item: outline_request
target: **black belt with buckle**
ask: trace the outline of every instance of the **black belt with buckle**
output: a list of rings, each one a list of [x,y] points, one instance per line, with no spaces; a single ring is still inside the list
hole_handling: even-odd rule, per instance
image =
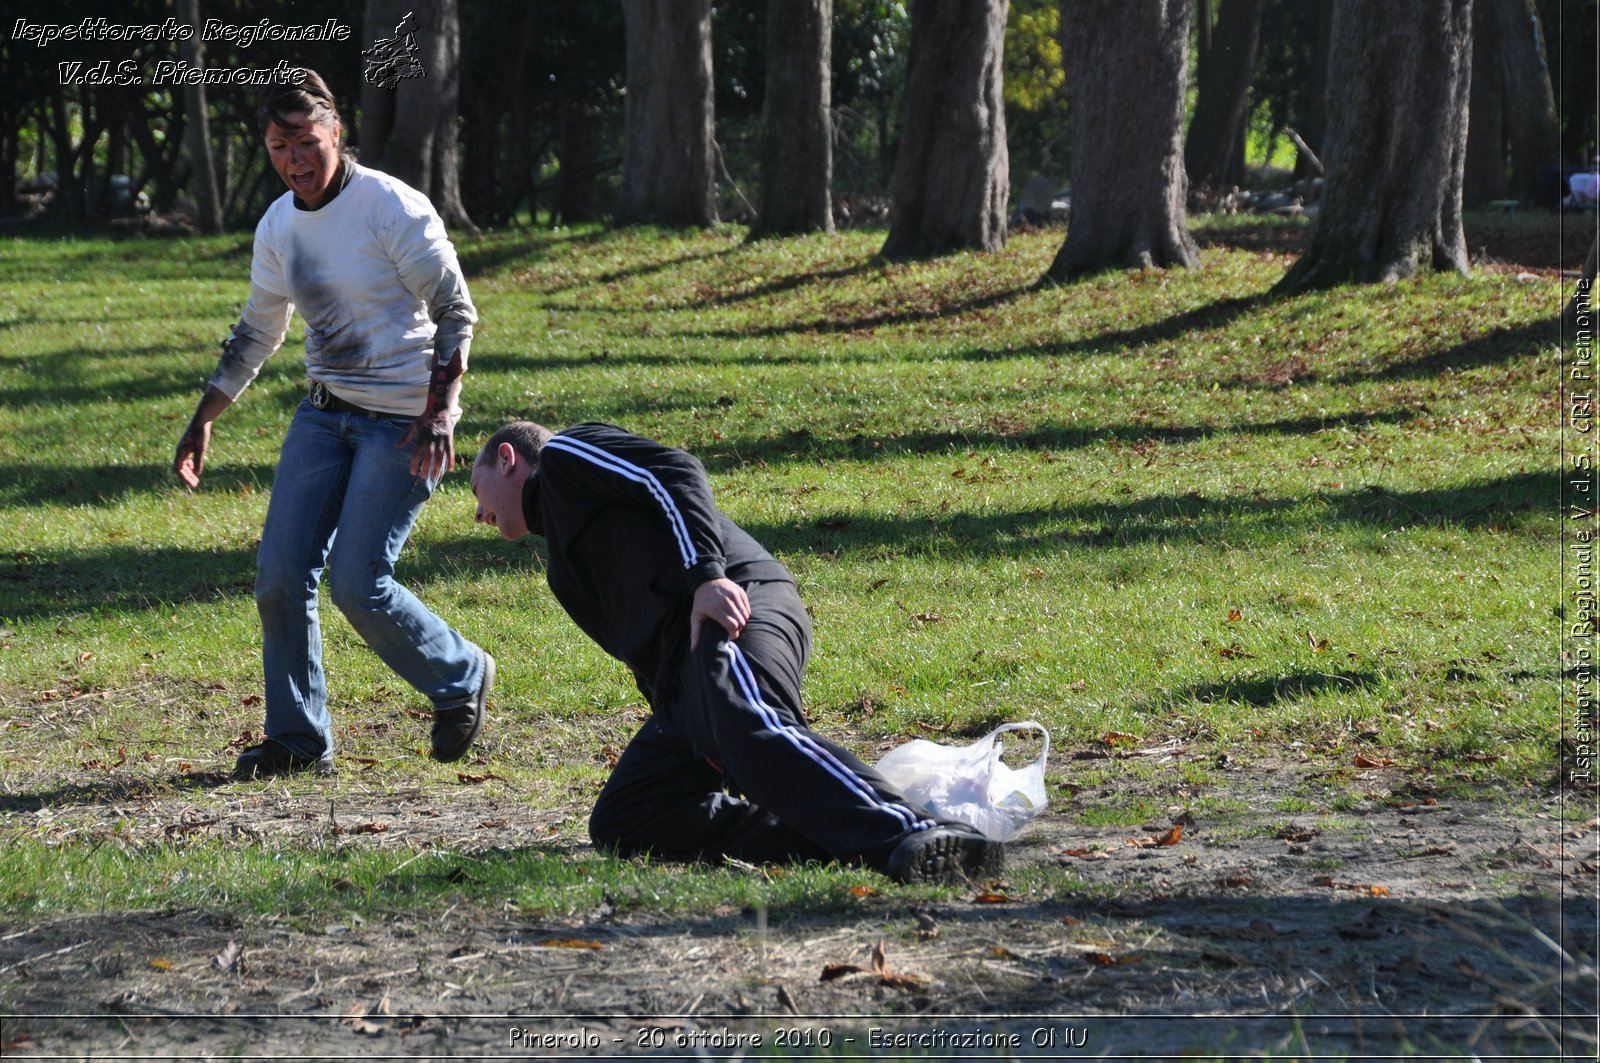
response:
[[[313,407],[324,412],[340,412],[377,417],[381,414],[342,399],[337,396],[320,381],[310,380],[308,390],[308,400]]]

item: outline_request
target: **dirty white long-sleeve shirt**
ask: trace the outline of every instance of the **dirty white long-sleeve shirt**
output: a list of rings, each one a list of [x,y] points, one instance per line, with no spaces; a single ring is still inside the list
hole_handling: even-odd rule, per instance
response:
[[[292,313],[298,309],[306,324],[305,350],[307,374],[347,401],[382,413],[415,416],[425,409],[432,357],[437,349],[444,363],[459,349],[465,366],[476,315],[455,251],[442,222],[425,196],[389,175],[346,161],[353,171],[347,187],[317,211],[297,209],[288,191],[269,207],[255,230],[250,297],[225,346],[211,384],[235,399],[257,375],[263,362],[282,345]]]

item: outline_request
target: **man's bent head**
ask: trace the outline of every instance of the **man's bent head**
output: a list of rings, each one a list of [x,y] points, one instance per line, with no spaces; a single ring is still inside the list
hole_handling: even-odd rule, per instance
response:
[[[526,421],[517,421],[507,424],[495,432],[480,452],[472,467],[471,484],[477,503],[475,520],[495,527],[505,539],[513,540],[523,538],[529,531],[522,505],[523,485],[537,470],[540,450],[553,433],[542,425]]]

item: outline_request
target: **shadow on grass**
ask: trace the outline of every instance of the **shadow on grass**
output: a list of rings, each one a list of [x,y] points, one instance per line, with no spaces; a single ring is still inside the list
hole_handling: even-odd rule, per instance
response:
[[[680,335],[732,340],[770,338],[795,334],[826,334],[865,331],[886,327],[933,321],[994,308],[1035,291],[1033,287],[1020,287],[969,298],[953,300],[933,308],[894,310],[845,318],[821,318],[740,329],[720,329],[686,332]]]
[[[256,547],[196,548],[120,543],[90,550],[24,551],[0,561],[0,615],[16,621],[99,611],[133,613],[190,602],[253,597]],[[526,568],[543,571],[542,542],[509,543],[489,535],[462,537],[443,552],[412,547],[402,552],[396,574],[401,583],[413,589],[464,573],[475,575],[489,571],[514,572]],[[462,508],[461,523],[470,524],[470,509]],[[323,607],[332,609],[331,600],[323,598]]]
[[[780,555],[835,550],[889,550],[946,559],[1029,555],[1073,545],[1092,547],[1121,546],[1151,541],[1208,543],[1297,534],[1309,528],[1442,526],[1514,529],[1521,517],[1558,510],[1562,477],[1554,470],[1518,474],[1446,488],[1398,493],[1375,487],[1292,498],[1161,496],[1112,505],[1096,504],[1027,509],[996,513],[898,517],[819,513],[800,523],[743,522],[747,531]],[[0,570],[0,614],[18,620],[96,610],[139,611],[184,601],[211,600],[253,594],[254,548],[196,549],[127,543],[89,550],[22,552]],[[543,569],[543,543],[535,538],[512,544],[486,534],[463,534],[433,549],[404,551],[396,575],[407,587],[422,588],[435,580],[495,570]]]
[[[1444,350],[1436,351],[1419,358],[1399,360],[1377,368],[1353,370],[1323,379],[1314,372],[1302,378],[1308,383],[1315,382],[1336,385],[1348,385],[1371,379],[1390,381],[1432,377],[1449,372],[1460,372],[1489,366],[1505,364],[1539,355],[1542,351],[1556,347],[1560,342],[1560,320],[1556,316],[1546,319],[1494,330]]]
[[[168,465],[154,463],[147,465],[105,465],[101,466],[28,464],[0,467],[0,508],[29,508],[41,505],[105,505],[118,503],[130,496],[179,489],[179,483]],[[202,492],[235,494],[251,490],[266,493],[273,479],[275,466],[258,463],[220,463],[206,467]],[[175,446],[182,425],[172,431],[172,440]]]
[[[1380,412],[1356,411],[1232,425],[1206,426],[1143,424],[1084,425],[1073,423],[1009,424],[1002,418],[991,419],[990,426],[959,430],[819,438],[802,429],[774,437],[726,437],[696,452],[708,469],[725,473],[757,461],[770,466],[788,463],[814,463],[820,460],[881,460],[903,455],[995,448],[1045,452],[1070,451],[1109,442],[1183,444],[1220,436],[1309,436],[1322,431],[1407,423],[1418,415],[1412,408],[1398,408]],[[617,413],[632,412],[635,404],[615,407]]]
[[[1065,343],[1052,349],[1061,354],[1100,354],[1174,341],[1194,331],[1223,327],[1249,314],[1285,299],[1269,291],[1221,299],[1155,322],[1126,329],[1102,332]]]
[[[1218,683],[1208,683],[1171,691],[1162,700],[1180,704],[1195,701],[1206,703],[1219,702],[1265,707],[1330,690],[1347,691],[1374,686],[1383,682],[1383,677],[1372,671],[1344,671],[1340,672],[1295,672],[1281,676],[1260,676],[1234,679]]]
[[[48,810],[55,811],[74,806],[108,805],[131,801],[153,800],[214,789],[228,781],[227,774],[222,772],[193,772],[175,774],[159,780],[110,776],[106,779],[87,782],[66,782],[46,789],[17,793],[0,793],[0,813],[35,813]]]
[[[875,267],[874,261],[869,258],[853,265],[796,273],[763,282],[752,288],[718,295],[707,301],[712,305],[727,305],[764,298],[788,292],[812,283],[840,280],[864,273]]]
[[[82,376],[99,375],[108,356],[119,358],[167,357],[173,353],[172,345],[146,345],[137,347],[95,348],[82,347],[53,350],[29,360],[24,385],[0,388],[0,405],[13,410],[107,403],[154,402],[181,395],[198,397],[204,388],[191,377],[165,369],[144,375],[125,376],[99,383],[84,383]],[[181,428],[180,423],[173,428],[174,443]],[[104,320],[96,319],[95,324],[105,324]]]
[[[498,233],[480,238],[457,240],[456,245],[460,264],[469,281],[487,277],[518,260],[536,262],[564,246],[577,247],[600,243],[611,235],[610,230],[602,227],[560,233],[530,230],[514,235]]]
[[[593,277],[575,277],[566,282],[552,285],[529,285],[530,289],[546,294],[553,294],[579,287],[590,285],[609,285],[651,276],[684,265],[724,257],[740,250],[739,244],[679,255],[655,262],[650,262],[609,271]]]
[[[886,550],[945,559],[1029,555],[1073,545],[1089,547],[1125,546],[1146,542],[1222,543],[1299,534],[1308,529],[1362,527],[1381,529],[1426,526],[1514,530],[1519,520],[1534,512],[1551,513],[1559,510],[1561,475],[1553,471],[1520,473],[1448,488],[1398,492],[1375,487],[1311,494],[1303,498],[1230,496],[1215,499],[1193,494],[1157,496],[1114,505],[1094,504],[1027,509],[981,515],[964,513],[900,517],[867,516],[851,513],[820,513],[794,524],[744,522],[747,531],[774,550],[793,553],[832,550]]]

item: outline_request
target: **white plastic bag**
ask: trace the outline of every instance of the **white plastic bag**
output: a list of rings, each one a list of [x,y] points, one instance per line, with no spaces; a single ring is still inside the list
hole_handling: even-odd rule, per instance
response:
[[[949,746],[916,738],[889,751],[877,764],[877,770],[909,799],[939,816],[967,823],[995,841],[1009,841],[1047,805],[1044,772],[1050,738],[1044,726],[1032,721],[1002,725],[968,747]],[[1003,746],[998,737],[1007,731],[1033,730],[1042,734],[1042,748],[1036,761],[1014,769],[1002,761]]]

